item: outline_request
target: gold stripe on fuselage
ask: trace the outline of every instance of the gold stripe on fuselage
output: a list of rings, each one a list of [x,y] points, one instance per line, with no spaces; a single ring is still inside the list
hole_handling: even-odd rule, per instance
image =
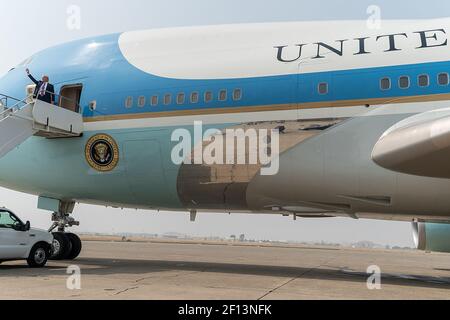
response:
[[[263,112],[297,110],[317,109],[319,108],[350,107],[368,105],[378,105],[387,104],[441,101],[450,100],[450,94],[436,94],[434,95],[426,95],[402,97],[378,98],[370,99],[330,101],[293,104],[267,105],[263,106],[236,107],[222,108],[209,108],[189,110],[172,111],[162,112],[151,112],[105,116],[87,117],[83,118],[85,122],[98,122],[103,121],[126,120],[153,118],[161,118],[187,116],[207,115],[230,114],[240,113]]]

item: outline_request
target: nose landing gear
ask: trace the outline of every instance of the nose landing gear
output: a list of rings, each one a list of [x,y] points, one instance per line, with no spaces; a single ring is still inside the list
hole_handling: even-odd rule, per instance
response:
[[[49,230],[53,234],[54,238],[52,248],[52,254],[50,258],[52,260],[75,260],[81,252],[82,248],[82,240],[75,234],[66,232],[66,228],[80,225],[80,223],[70,216],[75,206],[75,202],[62,202],[61,200],[59,207],[59,211],[52,214],[52,219],[53,223]],[[52,232],[56,229],[57,229],[57,232]]]
[[[50,258],[52,260],[74,260],[78,257],[81,252],[82,248],[82,242],[80,238],[75,234],[71,233],[59,232],[54,232],[53,234],[54,238],[52,248],[52,254]]]

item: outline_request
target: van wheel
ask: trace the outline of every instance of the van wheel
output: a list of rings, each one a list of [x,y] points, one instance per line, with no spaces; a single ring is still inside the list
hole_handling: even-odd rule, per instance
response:
[[[27,260],[28,265],[33,268],[41,268],[45,266],[48,260],[50,251],[48,245],[43,243],[38,243],[33,247]]]
[[[75,234],[71,233],[67,233],[66,235],[69,239],[71,243],[71,250],[69,254],[67,255],[66,259],[70,260],[74,260],[80,255],[82,248],[82,242],[80,238]]]
[[[56,232],[52,234],[54,238],[52,245],[52,249],[51,260],[64,260],[70,254],[72,245],[71,242],[66,234],[61,232]]]

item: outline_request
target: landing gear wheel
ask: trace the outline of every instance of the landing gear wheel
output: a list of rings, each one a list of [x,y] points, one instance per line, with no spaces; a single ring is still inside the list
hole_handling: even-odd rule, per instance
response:
[[[52,251],[51,260],[63,260],[67,258],[67,256],[71,253],[72,249],[72,244],[69,238],[66,233],[60,232],[54,232],[53,234],[54,238],[52,246]]]
[[[41,268],[45,266],[47,262],[50,255],[49,245],[45,244],[40,244],[38,243],[33,247],[27,260],[28,265],[32,268]]]
[[[66,235],[69,239],[71,243],[71,250],[69,254],[67,255],[66,259],[70,260],[74,260],[80,255],[82,248],[82,243],[80,238],[75,234],[71,233],[67,233]]]

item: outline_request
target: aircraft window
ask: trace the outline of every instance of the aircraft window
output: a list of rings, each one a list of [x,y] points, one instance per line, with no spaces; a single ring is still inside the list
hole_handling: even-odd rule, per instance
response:
[[[18,67],[23,67],[29,65],[33,60],[34,56],[33,56],[31,57],[30,57],[25,60],[18,65]]]
[[[179,93],[177,96],[177,104],[179,104],[180,105],[185,103],[185,94],[183,93]]]
[[[418,78],[418,83],[420,87],[428,87],[430,84],[429,76],[427,75],[420,75]]]
[[[157,96],[152,96],[151,101],[151,106],[157,106],[159,101],[159,97]]]
[[[204,99],[206,103],[208,103],[212,101],[213,99],[213,93],[210,91],[209,91],[205,93]]]
[[[318,86],[318,90],[319,94],[323,95],[328,94],[328,83],[320,83]]]
[[[391,79],[389,78],[382,78],[380,82],[380,86],[382,90],[390,90],[391,88]]]
[[[227,99],[227,90],[220,90],[219,95],[219,101],[226,101]]]
[[[128,109],[133,107],[133,97],[129,96],[129,98],[128,96],[125,102],[125,107],[128,108]]]
[[[199,101],[199,93],[197,92],[193,92],[192,94],[191,92],[191,96],[190,99],[191,103],[198,103]]]
[[[91,111],[95,111],[97,107],[97,101],[95,100],[91,101],[90,101],[88,105],[89,106],[89,110]]]
[[[138,108],[139,106],[141,108],[145,106],[146,102],[146,98],[144,96],[140,96],[138,100]]]
[[[410,86],[410,77],[408,76],[403,76],[399,78],[399,87],[402,89],[408,89]]]
[[[449,74],[447,73],[440,73],[438,76],[438,81],[439,85],[440,85],[444,86],[449,85],[450,81]]]
[[[238,101],[242,99],[242,90],[240,89],[235,89],[233,93],[233,99],[234,101]]]
[[[170,94],[166,94],[164,97],[164,104],[167,105],[171,104],[172,99],[172,95]]]

